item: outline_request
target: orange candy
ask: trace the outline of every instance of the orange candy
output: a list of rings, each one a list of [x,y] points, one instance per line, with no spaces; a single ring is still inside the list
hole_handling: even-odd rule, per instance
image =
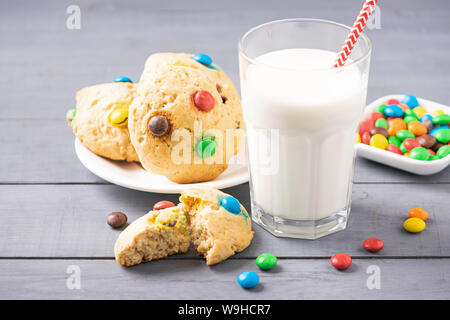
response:
[[[418,121],[412,121],[408,123],[408,130],[416,136],[420,136],[426,134],[427,132],[427,128],[422,122]]]
[[[391,136],[396,136],[397,132],[401,130],[406,130],[407,127],[406,124],[403,119],[399,118],[393,118],[388,124],[388,134]]]
[[[403,110],[404,111],[411,109],[406,105],[401,103],[398,104]]]
[[[427,211],[421,208],[414,208],[410,210],[409,210],[408,214],[410,218],[411,218],[415,217],[425,221],[426,220],[428,219],[429,215]]]

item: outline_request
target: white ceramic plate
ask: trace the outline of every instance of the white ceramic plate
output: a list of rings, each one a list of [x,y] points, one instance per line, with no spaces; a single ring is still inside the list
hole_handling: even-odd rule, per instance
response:
[[[247,164],[234,164],[232,159],[228,169],[215,179],[211,181],[191,184],[177,184],[160,175],[153,174],[143,169],[141,165],[136,163],[128,163],[124,161],[115,161],[104,158],[95,154],[82,145],[78,139],[75,139],[75,150],[79,159],[84,166],[93,173],[103,179],[112,183],[128,188],[142,191],[160,193],[181,193],[185,188],[205,186],[220,189],[246,183],[249,179],[248,168]]]
[[[450,163],[450,155],[442,159],[431,161],[421,161],[413,159],[384,150],[379,149],[359,142],[356,146],[358,155],[365,158],[390,166],[406,171],[419,175],[429,175],[434,174],[446,168]],[[450,107],[431,101],[417,97],[419,104],[429,111],[430,113],[437,109],[443,110],[446,114],[450,114]],[[385,96],[378,99],[367,106],[364,112],[364,117],[371,113],[375,107],[383,103],[389,99],[397,99],[399,100],[405,96],[403,95],[394,94]]]

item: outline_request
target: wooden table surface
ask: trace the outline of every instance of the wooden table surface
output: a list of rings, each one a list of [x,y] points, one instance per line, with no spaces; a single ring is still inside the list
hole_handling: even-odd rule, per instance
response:
[[[126,75],[138,80],[148,54],[160,51],[206,52],[238,83],[237,40],[250,27],[271,20],[292,17],[315,17],[351,24],[362,4],[362,0],[308,1],[303,0],[273,1],[95,1],[75,0],[81,9],[81,30],[71,30],[66,27],[67,8],[73,1],[28,1],[8,0],[0,2],[0,143],[0,299],[88,299],[92,298],[183,299],[275,299],[410,298],[415,299],[450,298],[450,168],[432,176],[420,177],[362,159],[357,159],[354,182],[352,212],[347,230],[314,241],[276,238],[257,226],[251,247],[218,265],[209,268],[192,249],[188,253],[130,268],[121,268],[113,259],[113,246],[119,232],[106,225],[105,218],[110,211],[125,211],[131,221],[145,213],[160,199],[176,200],[178,196],[139,192],[112,185],[95,176],[82,166],[75,155],[73,134],[64,119],[66,110],[74,106],[74,93],[83,86],[110,81],[118,75]],[[410,93],[445,104],[450,103],[450,38],[449,1],[396,0],[380,2],[381,29],[366,30],[374,45],[367,102],[389,93]],[[253,259],[264,251],[278,255],[279,265],[271,272],[259,272],[262,284],[253,290],[243,290],[236,282],[237,273],[246,270],[258,271]],[[431,215],[426,230],[419,234],[409,234],[401,228],[409,208],[425,207]],[[337,252],[352,254],[354,263],[349,270],[340,273],[330,266],[328,257]],[[385,248],[376,254],[366,252],[360,243],[373,235],[385,241]],[[248,183],[224,190],[238,198],[249,208]],[[73,270],[80,271],[80,289],[66,285]],[[366,285],[375,275],[379,275],[380,289]]]

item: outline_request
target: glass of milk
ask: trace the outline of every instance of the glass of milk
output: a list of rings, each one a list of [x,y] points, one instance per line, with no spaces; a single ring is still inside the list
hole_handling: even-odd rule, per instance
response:
[[[329,21],[313,19],[290,19],[266,23],[249,30],[239,42],[239,54],[241,91],[247,137],[252,215],[254,221],[276,236],[314,239],[346,228],[350,211],[352,179],[355,155],[355,135],[359,119],[365,106],[371,49],[371,43],[363,33],[344,67],[333,68],[337,54],[347,36],[350,28],[344,25]]]

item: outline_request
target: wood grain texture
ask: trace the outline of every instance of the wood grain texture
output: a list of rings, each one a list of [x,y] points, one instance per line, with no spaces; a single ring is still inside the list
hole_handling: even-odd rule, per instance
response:
[[[155,202],[165,199],[177,202],[177,195],[160,195],[134,191],[111,185],[15,185],[13,186],[0,186],[0,202],[2,206],[3,221],[0,225],[0,257],[113,257],[113,245],[120,231],[111,229],[105,222],[106,216],[113,211],[122,211],[127,214],[130,222],[149,211]],[[408,185],[406,193],[404,188],[396,185],[354,185],[352,210],[347,230],[314,241],[293,239],[277,238],[254,224],[255,235],[250,247],[235,257],[255,257],[264,252],[270,252],[280,257],[328,257],[337,252],[345,252],[354,256],[369,257],[404,257],[429,256],[450,257],[450,218],[448,202],[450,194],[450,188],[434,185]],[[430,215],[426,230],[419,234],[410,234],[402,229],[403,221],[407,219],[409,208],[422,207],[427,209]],[[362,247],[362,241],[370,237],[380,237],[385,243],[385,248],[376,255],[366,252]],[[223,190],[239,198],[245,207],[249,209],[248,184]],[[198,256],[191,248],[188,254],[176,258],[191,258]]]
[[[0,282],[6,290],[0,290],[0,299],[32,299],[38,297],[42,299],[207,299],[352,299],[450,299],[450,287],[447,282],[450,277],[450,259],[410,259],[394,260],[377,258],[375,259],[354,259],[352,266],[344,272],[335,270],[330,264],[328,259],[293,259],[280,260],[276,268],[268,272],[258,271],[253,259],[233,260],[211,267],[198,260],[161,260],[130,268],[120,267],[114,260],[0,260]],[[235,280],[239,273],[247,270],[257,271],[260,277],[260,285],[249,290],[242,289]],[[66,272],[70,265],[78,266],[80,271],[80,289],[68,289],[66,283],[69,276]],[[380,289],[368,289],[367,282],[373,271],[367,271],[369,266],[379,267]]]

